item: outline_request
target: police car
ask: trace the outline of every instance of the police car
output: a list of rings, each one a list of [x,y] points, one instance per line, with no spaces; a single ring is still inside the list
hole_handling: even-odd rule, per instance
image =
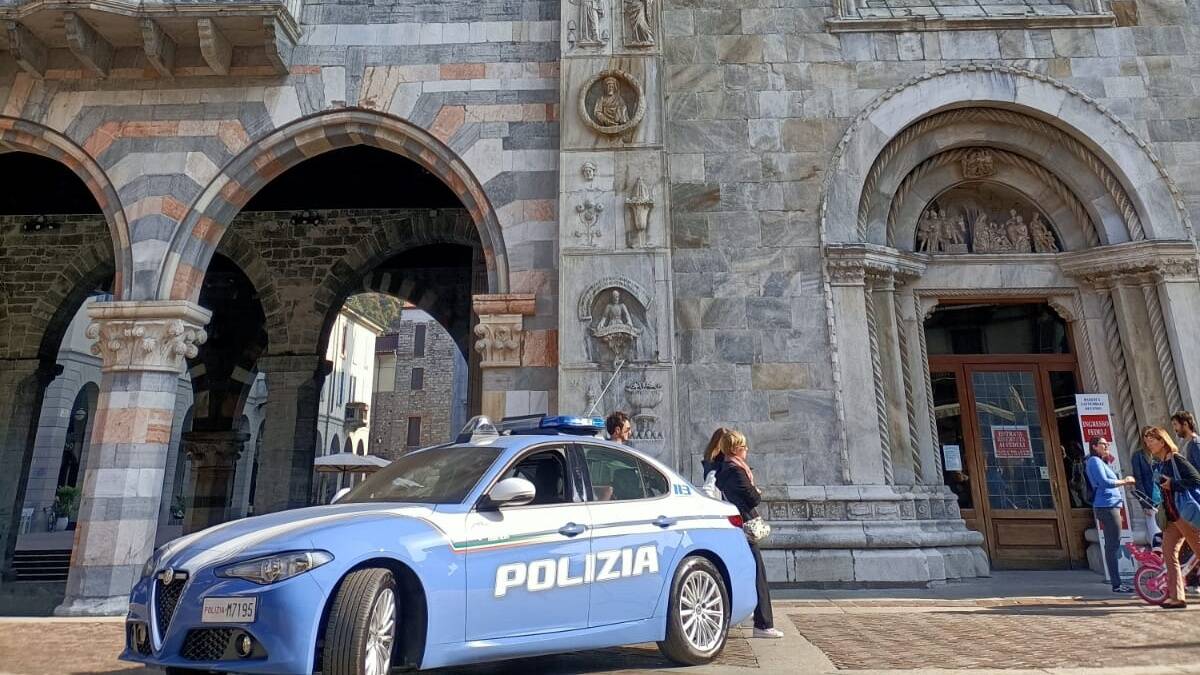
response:
[[[168,673],[214,671],[383,675],[393,668],[425,669],[510,658],[655,641],[669,660],[688,665],[708,663],[723,649],[728,628],[744,620],[755,608],[755,566],[734,506],[705,497],[671,469],[633,449],[595,438],[604,423],[598,418],[555,417],[533,421],[533,428],[507,430],[476,417],[456,442],[405,454],[331,504],[232,521],[171,541],[153,553],[131,593],[122,659],[166,668]]]

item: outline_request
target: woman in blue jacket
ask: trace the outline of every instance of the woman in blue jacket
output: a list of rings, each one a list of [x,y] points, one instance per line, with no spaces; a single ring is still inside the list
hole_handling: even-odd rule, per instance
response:
[[[1089,440],[1090,455],[1086,462],[1086,473],[1089,483],[1094,491],[1093,510],[1095,517],[1104,532],[1104,554],[1110,582],[1113,592],[1126,593],[1133,591],[1130,587],[1122,583],[1118,566],[1119,551],[1121,544],[1120,512],[1125,503],[1123,487],[1135,483],[1134,477],[1119,478],[1110,466],[1112,456],[1109,450],[1110,444],[1108,440],[1102,437],[1094,437]]]

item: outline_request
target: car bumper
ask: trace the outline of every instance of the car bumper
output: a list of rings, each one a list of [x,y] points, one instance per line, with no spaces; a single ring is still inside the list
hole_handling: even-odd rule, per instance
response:
[[[120,659],[154,666],[259,673],[309,673],[313,672],[315,644],[326,595],[314,574],[303,574],[276,584],[261,586],[244,580],[219,578],[210,571],[203,571],[185,581],[176,581],[185,584],[173,614],[169,618],[159,619],[155,595],[161,587],[154,578],[142,579],[133,589],[126,621],[125,646]],[[252,598],[256,598],[256,615],[251,622],[205,623],[200,619],[204,598]],[[247,656],[238,654],[238,644],[244,635],[250,638],[252,648]],[[160,634],[159,625],[166,627]]]

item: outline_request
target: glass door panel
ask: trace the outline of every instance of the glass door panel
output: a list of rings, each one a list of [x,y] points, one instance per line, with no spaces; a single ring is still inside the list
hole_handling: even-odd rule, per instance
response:
[[[974,371],[972,375],[972,386],[977,420],[986,468],[989,506],[995,510],[1054,510],[1052,485],[1046,460],[1046,450],[1037,398],[1035,373],[1031,371]]]

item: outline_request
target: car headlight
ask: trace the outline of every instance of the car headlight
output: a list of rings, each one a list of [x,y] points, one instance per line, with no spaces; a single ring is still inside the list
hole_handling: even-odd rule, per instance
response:
[[[334,560],[332,554],[320,550],[283,553],[249,560],[229,565],[216,570],[216,576],[231,578],[239,578],[263,585],[270,584],[302,574]]]

